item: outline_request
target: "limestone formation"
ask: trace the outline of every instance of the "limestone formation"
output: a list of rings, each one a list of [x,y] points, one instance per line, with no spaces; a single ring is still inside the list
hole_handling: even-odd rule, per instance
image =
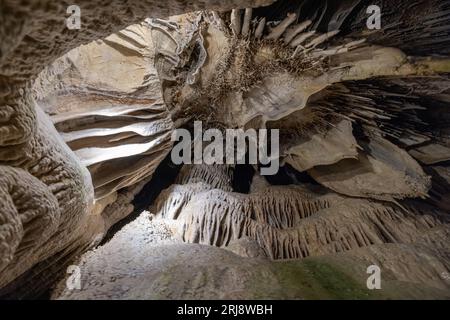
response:
[[[65,248],[78,246],[83,249],[100,233],[104,233],[99,220],[90,218],[94,197],[93,184],[85,165],[97,165],[95,172],[102,181],[93,183],[98,191],[98,185],[107,186],[99,191],[100,196],[105,196],[117,189],[137,182],[150,175],[155,166],[145,161],[151,159],[150,163],[156,163],[161,155],[146,153],[157,145],[164,149],[164,132],[170,129],[170,123],[164,122],[153,131],[162,135],[143,145],[134,158],[126,171],[111,178],[104,177],[105,168],[98,164],[106,160],[113,160],[128,149],[112,148],[105,158],[99,158],[86,150],[80,154],[86,160],[85,164],[70,150],[40,106],[36,105],[35,92],[32,87],[39,73],[56,59],[76,47],[97,39],[101,39],[130,25],[143,22],[146,17],[164,17],[200,9],[231,9],[237,6],[254,6],[266,4],[271,1],[227,1],[219,3],[211,1],[170,1],[163,4],[156,1],[100,2],[78,1],[82,14],[82,30],[71,30],[66,27],[67,9],[70,3],[46,1],[37,3],[31,2],[2,1],[0,8],[2,15],[0,22],[0,163],[2,168],[1,254],[1,264],[0,287],[3,287],[39,262],[51,257]],[[110,98],[106,105],[120,105],[112,114],[129,114],[135,110],[135,119],[155,116],[165,119],[161,104],[155,115],[146,110],[139,115],[139,105],[152,103],[133,100],[126,102],[126,94],[125,101],[110,103],[115,100]],[[120,42],[126,41],[130,33],[125,31],[109,40],[113,47],[127,50],[127,46],[120,48]],[[89,112],[96,112],[91,109],[85,114],[78,114],[73,118],[89,120]],[[93,132],[77,133],[68,138],[86,136],[96,136]],[[74,80],[92,80],[81,72]],[[141,136],[141,143],[151,131],[146,130]],[[74,104],[83,105],[83,99],[76,98]],[[103,164],[112,166],[119,165],[111,161]],[[109,78],[104,85],[115,85]],[[95,101],[94,108],[105,103]],[[86,228],[87,219],[93,224]],[[132,104],[131,108],[123,108],[127,104]],[[146,72],[140,69],[140,75]],[[97,53],[103,51],[97,48]]]
[[[448,297],[450,265],[449,236],[450,162],[450,50],[450,9],[448,0],[383,1],[263,0],[76,1],[81,11],[81,29],[70,29],[66,24],[68,1],[0,1],[0,250],[0,298],[37,298],[50,289],[65,273],[65,267],[104,239],[114,239],[102,247],[108,255],[134,236],[130,226],[165,225],[161,238],[170,233],[177,245],[150,249],[140,242],[148,256],[135,251],[119,252],[112,259],[143,259],[138,279],[130,280],[136,288],[109,295],[115,298],[207,298],[207,292],[214,292],[214,297],[229,298],[236,292],[242,298],[276,297],[281,298],[342,297],[307,281],[314,290],[299,294],[303,281],[293,281],[299,288],[284,280],[299,270],[343,265],[342,279],[363,279],[366,265],[376,263],[389,275],[388,287],[392,289],[386,297]],[[279,172],[273,176],[261,176],[257,172],[264,164],[177,164],[171,163],[172,135],[176,129],[192,129],[194,120],[201,120],[205,129],[279,129]],[[216,259],[224,260],[230,286],[221,294],[213,284],[198,285],[199,291],[191,295],[189,288],[165,283],[164,263],[180,277],[190,278],[196,269],[215,284],[221,269]],[[109,283],[80,295],[65,291],[61,284],[52,297],[73,298],[106,298],[115,285]],[[375,4],[383,9],[381,29],[368,29],[366,7]],[[145,208],[150,211],[128,226],[129,237],[114,241],[118,221],[132,219]],[[269,275],[261,290],[267,290],[267,295],[252,291],[260,274]],[[176,267],[197,258],[193,271]],[[162,262],[153,271],[147,256]],[[91,251],[94,263],[90,267],[98,269],[96,253]],[[144,281],[147,267],[153,284]],[[365,291],[355,284],[356,298]],[[177,261],[177,253],[189,252]],[[194,287],[200,276],[187,284]]]
[[[153,65],[154,50],[150,38],[150,30],[145,23],[134,25],[106,38],[72,50],[40,73],[34,88],[38,97],[38,102],[51,117],[55,126],[64,140],[90,172],[94,186],[96,200],[104,198],[120,189],[134,184],[150,176],[156,167],[167,154],[171,147],[170,136],[174,127],[161,96],[159,80]]]

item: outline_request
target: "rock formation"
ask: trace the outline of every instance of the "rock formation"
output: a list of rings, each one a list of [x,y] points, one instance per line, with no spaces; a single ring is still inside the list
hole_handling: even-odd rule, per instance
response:
[[[265,259],[269,271],[288,260],[324,261],[362,266],[375,263],[389,272],[393,280],[434,287],[433,298],[449,289],[449,281],[441,276],[449,273],[450,145],[448,107],[450,100],[449,60],[450,4],[447,0],[383,1],[272,0],[184,1],[80,1],[82,29],[70,30],[65,25],[67,2],[18,2],[6,0],[0,6],[0,134],[0,297],[38,297],[64,274],[65,267],[81,253],[98,244],[113,224],[133,213],[149,186],[159,183],[154,176],[174,146],[170,137],[176,128],[191,129],[194,120],[202,120],[205,128],[280,129],[280,174],[266,178],[255,173],[259,166],[185,164],[169,187],[162,191],[148,210],[158,218],[173,222],[173,229],[181,241],[224,248],[251,259]],[[366,25],[368,4],[382,7],[382,28],[370,30]],[[236,265],[238,258],[211,248],[212,255],[223,256]],[[188,246],[193,255],[199,252],[194,244]],[[248,193],[236,185],[249,185]],[[254,261],[244,262],[251,269]]]
[[[174,45],[157,48],[156,66],[161,77],[164,98],[175,122],[188,123],[194,119],[221,128],[263,128],[280,129],[281,157],[290,172],[306,174],[322,187],[311,184],[272,186],[260,182],[265,178],[253,176],[255,185],[249,195],[230,191],[231,184],[223,185],[223,175],[229,167],[184,166],[175,185],[162,192],[151,209],[157,216],[182,221],[178,232],[183,241],[225,247],[241,239],[252,239],[270,259],[293,259],[350,252],[376,260],[374,248],[384,248],[382,255],[390,256],[400,248],[387,244],[401,244],[405,252],[416,253],[392,264],[413,263],[417,256],[428,252],[442,267],[441,271],[427,273],[428,281],[438,281],[445,288],[448,284],[436,275],[448,269],[448,238],[449,232],[447,206],[448,183],[430,174],[429,165],[434,162],[445,163],[449,138],[447,120],[432,118],[428,113],[440,112],[433,108],[448,104],[448,59],[436,35],[436,51],[426,51],[426,42],[415,39],[408,28],[415,16],[405,16],[400,29],[405,28],[405,32],[391,30],[377,38],[377,30],[370,33],[355,28],[362,11],[356,0],[333,6],[326,1],[311,10],[312,2],[304,1],[291,11],[287,11],[288,4],[281,1],[270,7],[273,11],[258,9],[234,10],[227,13],[203,13],[174,17],[163,23],[159,20],[151,22],[155,39],[167,39],[157,43]],[[448,32],[448,27],[441,24],[450,18],[443,10],[447,4],[435,2],[436,8],[427,7],[428,27],[432,29]],[[436,180],[440,181],[441,191],[437,191]],[[349,9],[352,15],[342,15]],[[299,184],[295,178],[290,184]],[[269,19],[276,16],[276,22]]]
[[[105,232],[103,225],[109,225],[94,210],[94,187],[86,165],[95,166],[94,170],[98,180],[93,182],[101,197],[109,196],[114,190],[135,183],[151,174],[153,164],[147,162],[141,167],[143,157],[152,158],[156,162],[159,156],[148,151],[155,145],[164,145],[164,130],[170,127],[170,122],[153,129],[156,137],[149,139],[130,161],[129,167],[115,177],[104,177],[105,166],[117,166],[116,157],[129,150],[120,148],[120,141],[102,158],[92,153],[92,144],[87,143],[85,148],[80,148],[81,160],[70,150],[48,117],[37,104],[33,85],[39,73],[56,59],[76,47],[97,39],[101,39],[134,23],[139,23],[149,16],[163,17],[199,9],[229,9],[239,6],[253,6],[266,4],[271,1],[229,1],[221,2],[197,1],[188,3],[181,1],[170,1],[163,4],[156,1],[99,2],[81,1],[77,3],[81,7],[83,28],[79,30],[69,30],[66,25],[68,3],[45,1],[41,3],[5,1],[0,4],[2,15],[0,26],[0,103],[1,125],[0,129],[1,199],[2,204],[0,245],[1,249],[0,287],[4,287],[40,261],[46,261],[59,252],[82,250],[100,234]],[[63,84],[63,93],[59,105],[69,108],[55,116],[57,127],[60,122],[61,130],[74,131],[65,138],[70,140],[95,136],[95,132],[79,132],[87,128],[89,120],[96,117],[96,110],[107,109],[113,105],[119,106],[109,114],[118,117],[132,113],[135,119],[155,116],[163,119],[164,108],[155,101],[137,101],[130,96],[130,101],[120,101],[120,92],[114,92],[114,81],[104,81],[99,94],[105,101],[95,99],[95,89],[86,92],[86,105],[77,97],[71,107],[67,103],[77,88],[77,81],[97,81],[96,77],[82,73],[75,76],[74,83]],[[148,106],[154,102],[156,111],[142,111],[139,116],[139,104]],[[73,116],[74,130],[64,128],[64,121]],[[136,139],[141,142],[152,133],[141,130]],[[44,71],[52,77],[61,78],[57,69]],[[121,42],[113,37],[109,43],[116,47]],[[76,109],[77,104],[88,109],[85,114]],[[58,109],[58,102],[53,106],[46,106],[46,110]],[[134,75],[150,75],[141,70]],[[103,48],[91,48],[99,54]],[[125,31],[114,37],[126,36]],[[91,99],[93,110],[87,107]],[[149,79],[141,79],[144,86]],[[59,269],[64,268],[64,264],[60,261]],[[82,65],[89,62],[77,61]],[[109,90],[112,97],[106,97]],[[60,63],[70,63],[70,59]],[[77,71],[76,67],[68,73]],[[44,82],[41,88],[47,88]]]

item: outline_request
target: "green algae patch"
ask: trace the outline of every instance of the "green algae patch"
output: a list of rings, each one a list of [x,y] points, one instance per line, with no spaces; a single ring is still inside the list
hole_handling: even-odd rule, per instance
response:
[[[299,299],[378,299],[382,298],[380,294],[366,288],[366,282],[358,280],[348,275],[338,266],[332,263],[318,259],[313,259],[309,258],[301,261],[275,262],[273,264],[274,271],[281,287],[283,287],[284,294],[291,297],[295,296]]]

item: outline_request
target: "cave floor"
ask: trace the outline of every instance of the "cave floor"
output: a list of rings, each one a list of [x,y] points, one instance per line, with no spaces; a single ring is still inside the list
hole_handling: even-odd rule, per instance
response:
[[[58,284],[52,295],[52,299],[381,299],[410,298],[450,298],[448,293],[436,288],[393,280],[383,280],[383,290],[367,290],[366,285],[366,278],[364,266],[343,256],[308,258],[302,260],[274,261],[259,257],[253,258],[240,256],[229,250],[205,245],[184,243],[173,235],[174,226],[170,221],[153,218],[149,211],[143,211],[135,220],[126,225],[112,237],[110,241],[87,252],[75,263],[81,269],[81,289],[67,290],[65,279]]]

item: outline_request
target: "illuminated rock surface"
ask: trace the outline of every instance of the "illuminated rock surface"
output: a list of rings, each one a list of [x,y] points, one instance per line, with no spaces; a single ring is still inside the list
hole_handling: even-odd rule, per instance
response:
[[[383,7],[382,30],[367,30],[367,1],[273,1],[269,0],[187,1],[172,0],[163,2],[151,1],[78,1],[82,14],[82,30],[66,29],[66,5],[49,1],[29,2],[2,1],[0,9],[0,115],[0,297],[39,298],[60,281],[52,298],[377,298],[365,289],[366,267],[376,263],[387,276],[386,290],[379,298],[448,298],[450,265],[449,236],[450,68],[449,51],[450,17],[448,1],[370,1]],[[176,128],[191,128],[194,120],[202,120],[205,128],[280,129],[280,171],[275,177],[259,177],[257,165],[185,165],[180,168],[170,163],[171,135]],[[65,292],[63,279],[67,265],[77,263],[82,253],[86,291]],[[133,222],[128,221],[147,208],[155,218],[142,214]],[[349,283],[350,295],[342,294],[343,283]],[[136,261],[136,277],[131,270]],[[107,272],[98,279],[100,269]]]

